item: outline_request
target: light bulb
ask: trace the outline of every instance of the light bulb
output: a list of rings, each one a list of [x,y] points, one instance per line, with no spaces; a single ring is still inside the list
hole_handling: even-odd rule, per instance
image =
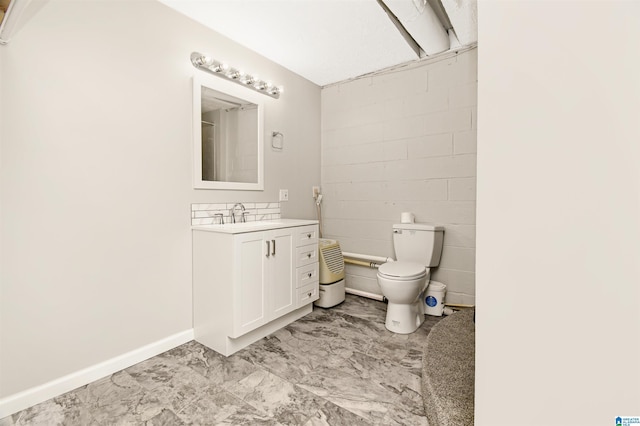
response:
[[[233,69],[229,69],[225,75],[229,78],[233,80],[234,80],[238,79],[241,75],[241,72],[237,70]]]
[[[207,67],[212,71],[217,73],[225,70],[229,67],[225,65],[227,64],[215,63],[215,61],[211,66]]]
[[[251,85],[254,83],[255,79],[256,78],[248,74],[245,75],[241,77],[241,79],[242,82],[247,85]]]
[[[213,64],[214,60],[210,57],[205,55],[202,55],[198,60],[199,65],[207,67]]]

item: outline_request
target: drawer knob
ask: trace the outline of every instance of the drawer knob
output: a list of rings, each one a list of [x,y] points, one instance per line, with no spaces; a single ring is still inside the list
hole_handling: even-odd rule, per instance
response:
[[[312,273],[308,273],[308,277],[311,278],[312,277]]]
[[[310,291],[308,294],[308,297],[311,297],[312,293]]]
[[[311,258],[311,253],[308,253],[307,256],[309,258]]]
[[[306,235],[308,236],[306,237],[311,238],[311,234],[310,233]]]

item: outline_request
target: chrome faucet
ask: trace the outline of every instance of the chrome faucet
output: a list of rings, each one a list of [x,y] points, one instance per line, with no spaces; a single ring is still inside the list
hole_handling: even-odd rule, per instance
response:
[[[241,209],[241,222],[246,222],[245,212],[245,208],[243,204],[241,203],[237,203],[230,209],[230,213],[231,223],[236,223],[235,214],[236,207],[240,207]]]

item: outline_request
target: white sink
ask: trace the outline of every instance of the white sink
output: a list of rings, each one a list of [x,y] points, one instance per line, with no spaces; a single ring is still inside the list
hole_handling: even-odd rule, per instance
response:
[[[205,231],[234,234],[239,233],[252,232],[291,227],[318,224],[317,220],[284,219],[283,219],[275,220],[254,221],[242,223],[229,223],[223,224],[201,225],[193,226],[192,229],[205,230]]]
[[[234,229],[246,229],[253,228],[274,227],[279,225],[283,223],[279,221],[251,221],[253,222],[235,223],[229,223],[217,226],[225,228]]]

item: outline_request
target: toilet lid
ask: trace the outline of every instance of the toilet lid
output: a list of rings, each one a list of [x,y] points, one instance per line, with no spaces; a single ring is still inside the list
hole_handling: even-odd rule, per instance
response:
[[[379,273],[388,276],[392,277],[405,278],[416,278],[426,274],[426,267],[420,263],[410,262],[396,261],[398,262],[389,262],[382,264],[379,268]]]

